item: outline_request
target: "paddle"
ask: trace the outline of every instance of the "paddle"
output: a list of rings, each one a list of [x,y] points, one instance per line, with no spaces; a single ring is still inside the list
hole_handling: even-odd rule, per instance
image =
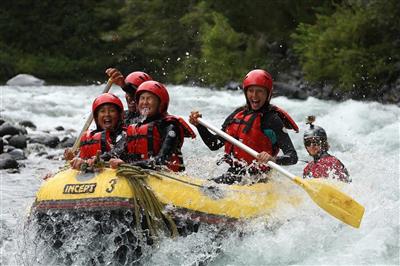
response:
[[[93,120],[93,115],[91,112],[89,116],[86,121],[86,122],[83,127],[72,148],[72,151],[75,155],[76,150],[79,148],[80,140],[85,131],[87,131],[89,127]],[[109,92],[113,82],[111,78],[107,81],[107,82],[106,86],[103,91],[102,93],[106,93]]]
[[[356,228],[359,228],[364,212],[365,208],[350,197],[331,185],[322,182],[317,179],[303,179],[300,177],[294,175],[284,169],[280,166],[273,162],[270,161],[266,164],[284,175],[306,191],[314,202],[327,212],[338,219],[347,224]],[[256,158],[259,153],[246,145],[200,118],[198,118],[199,123],[211,130],[231,143],[237,146]]]

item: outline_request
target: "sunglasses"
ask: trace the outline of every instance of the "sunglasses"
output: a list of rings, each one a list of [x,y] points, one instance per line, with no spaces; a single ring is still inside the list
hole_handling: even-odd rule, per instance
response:
[[[321,145],[321,140],[313,138],[309,139],[304,140],[304,143],[306,147],[310,146],[312,145],[317,146]]]

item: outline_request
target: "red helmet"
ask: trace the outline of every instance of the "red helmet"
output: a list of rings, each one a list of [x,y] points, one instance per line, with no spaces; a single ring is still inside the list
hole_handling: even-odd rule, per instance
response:
[[[127,91],[127,93],[135,93],[135,91],[143,82],[147,81],[152,80],[152,77],[146,73],[144,72],[138,71],[137,71],[130,73],[125,79],[125,83],[129,86],[133,86],[133,88],[130,88],[134,91]]]
[[[120,99],[115,95],[111,93],[104,93],[95,98],[97,99],[95,99],[93,102],[92,107],[92,112],[94,116],[96,111],[101,105],[102,105],[107,103],[116,105],[120,112],[124,111],[123,110],[123,105]]]
[[[245,76],[242,86],[245,91],[249,86],[259,86],[264,88],[268,90],[269,99],[272,93],[273,84],[272,77],[267,71],[260,69],[256,69],[251,71]]]
[[[140,94],[147,91],[152,93],[156,95],[160,100],[160,113],[164,113],[167,111],[169,103],[169,94],[166,88],[163,84],[156,81],[146,81],[141,84],[138,88],[136,92],[135,97],[136,103],[138,103]]]

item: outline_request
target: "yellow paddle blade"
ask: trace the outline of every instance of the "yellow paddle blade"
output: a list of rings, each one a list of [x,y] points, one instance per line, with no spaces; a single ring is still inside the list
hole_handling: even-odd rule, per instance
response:
[[[293,180],[296,184],[300,185],[309,195],[315,203],[316,203],[323,209],[333,216],[345,223],[356,228],[359,228],[365,209],[365,208],[353,199],[339,190],[333,186],[322,182],[317,179],[308,179],[306,180],[296,176]]]

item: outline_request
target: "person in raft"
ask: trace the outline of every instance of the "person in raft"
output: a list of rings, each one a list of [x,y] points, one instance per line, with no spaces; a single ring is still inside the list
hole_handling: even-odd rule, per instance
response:
[[[264,164],[270,160],[280,165],[289,165],[296,164],[298,160],[297,153],[287,132],[287,129],[293,129],[298,133],[298,127],[294,121],[287,112],[276,106],[270,104],[273,88],[273,83],[271,75],[264,70],[256,69],[249,72],[245,77],[242,85],[246,101],[246,105],[237,109],[231,114],[226,119],[222,126],[223,131],[241,141],[246,145],[259,152],[258,158],[254,158],[244,151],[212,133],[205,127],[199,124],[197,118],[202,116],[198,111],[192,111],[189,117],[189,122],[196,126],[201,137],[210,150],[216,150],[225,145],[225,155],[222,161],[229,163],[229,169],[223,175],[213,179],[216,183],[222,183],[231,184],[241,182],[244,175],[249,174],[254,180],[258,176],[269,171],[269,167]],[[282,157],[277,155],[280,149],[283,153]],[[265,174],[264,179],[259,181],[265,181]],[[252,162],[255,160],[259,162]]]
[[[124,134],[123,119],[123,105],[120,99],[115,95],[111,93],[103,93],[94,100],[92,104],[92,112],[96,126],[96,129],[92,131],[88,130],[82,136],[80,140],[80,146],[78,156],[73,154],[71,149],[66,149],[64,153],[65,160],[70,160],[71,167],[79,170],[82,164],[86,162],[88,165],[92,165],[97,155],[108,152]]]
[[[156,169],[163,165],[174,171],[181,171],[185,170],[181,149],[185,137],[195,138],[195,134],[187,123],[181,118],[168,113],[169,99],[168,91],[164,85],[156,81],[146,81],[139,86],[135,95],[135,99],[139,112],[146,119],[136,124],[132,124],[127,127],[126,133],[126,137],[119,142],[111,152],[110,166],[115,169],[124,162],[144,168]]]
[[[116,85],[120,86],[125,93],[125,97],[128,108],[124,114],[124,123],[126,126],[137,123],[140,119],[140,115],[137,108],[134,98],[135,93],[137,89],[143,82],[147,81],[152,80],[152,77],[146,73],[141,71],[136,71],[131,73],[125,78],[119,70],[115,68],[107,68],[106,73],[112,80]]]
[[[309,116],[307,119],[307,123],[311,126],[305,131],[303,139],[304,141],[304,145],[309,155],[313,157],[313,160],[309,162],[306,166],[303,171],[303,178],[330,178],[337,179],[344,182],[351,182],[348,171],[341,161],[336,158],[328,153],[329,147],[327,135],[325,130],[321,127],[312,124],[315,122],[315,116]]]

